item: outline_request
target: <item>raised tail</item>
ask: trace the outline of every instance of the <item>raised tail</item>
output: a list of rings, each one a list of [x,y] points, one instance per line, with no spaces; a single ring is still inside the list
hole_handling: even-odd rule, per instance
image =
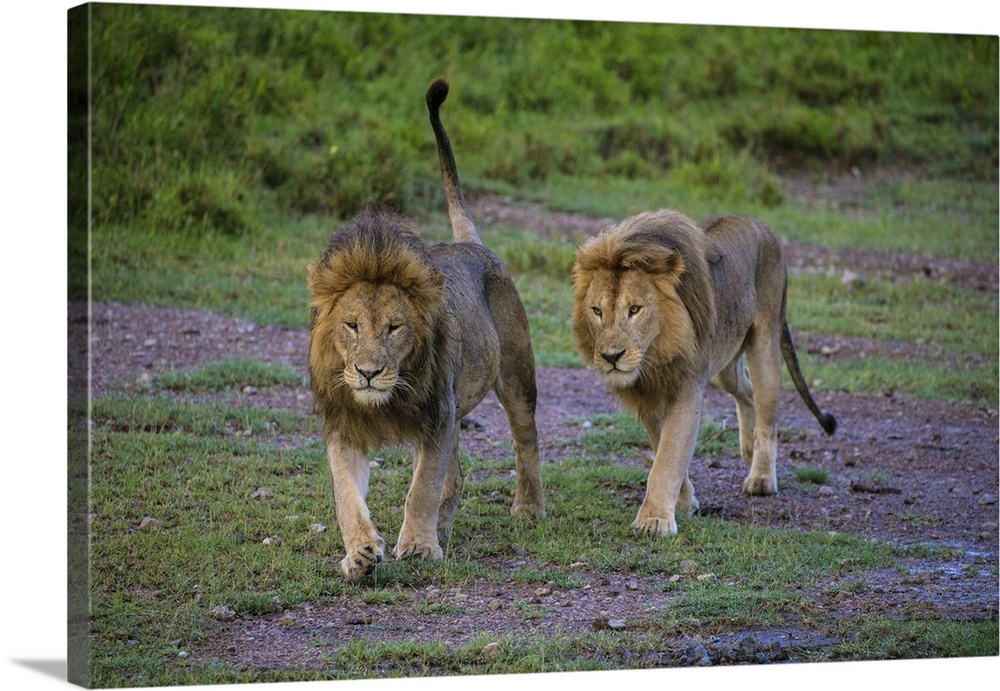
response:
[[[430,116],[430,120],[436,139],[444,189],[454,238],[456,242],[469,242],[481,244],[472,216],[462,191],[450,142],[440,119],[439,112],[440,107],[448,95],[449,85],[445,80],[439,78],[432,83],[426,92],[426,100]]]
[[[787,320],[783,324],[781,339],[781,348],[784,359],[794,384],[796,388],[807,407],[813,414],[819,422],[826,434],[831,435],[836,431],[837,425],[836,419],[832,414],[822,411],[814,400],[799,367],[796,353]]]

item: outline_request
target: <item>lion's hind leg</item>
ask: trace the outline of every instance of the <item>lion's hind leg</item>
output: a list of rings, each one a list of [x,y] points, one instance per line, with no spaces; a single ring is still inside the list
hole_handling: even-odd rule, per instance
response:
[[[496,393],[504,408],[512,436],[515,454],[515,463],[517,475],[515,495],[511,510],[513,516],[536,519],[544,517],[544,496],[541,478],[541,460],[538,442],[537,430],[534,418],[534,396],[529,396],[525,391],[525,385],[520,382],[514,386],[501,375],[501,381],[496,388]],[[530,385],[530,391],[534,393],[534,381]]]
[[[750,495],[772,495],[778,492],[776,468],[777,437],[776,430],[776,416],[781,384],[781,358],[779,341],[776,334],[772,337],[760,337],[746,353],[753,385],[753,395],[755,415],[753,450],[749,473],[743,484],[743,492]]]
[[[460,504],[464,482],[459,458],[458,447],[459,434],[456,430],[452,447],[448,462],[441,501],[438,514],[438,541],[443,546],[449,542],[455,518]]]
[[[744,355],[735,358],[717,375],[717,379],[723,389],[735,399],[737,406],[737,416],[739,431],[741,457],[748,466],[752,465],[754,448],[754,440],[756,420],[753,395],[753,388],[746,369]]]
[[[504,330],[500,330],[500,373],[494,386],[494,390],[506,414],[514,446],[517,476],[515,496],[511,511],[514,516],[533,519],[545,517],[544,494],[541,476],[541,460],[535,416],[537,393],[533,354],[531,347],[526,318],[516,293],[512,293],[505,308],[519,313]],[[502,308],[498,304],[493,310]]]

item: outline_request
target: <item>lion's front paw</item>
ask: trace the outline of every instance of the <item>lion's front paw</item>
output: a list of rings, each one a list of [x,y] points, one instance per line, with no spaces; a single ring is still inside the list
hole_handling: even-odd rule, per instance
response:
[[[348,581],[357,581],[369,574],[384,557],[384,541],[379,537],[376,541],[359,545],[352,549],[348,549],[346,557],[340,563],[340,567]]]
[[[633,522],[631,527],[634,534],[639,535],[645,535],[668,536],[677,534],[677,525],[674,517],[654,516],[646,516],[644,517],[640,514]]]
[[[415,557],[422,557],[426,559],[437,560],[443,560],[443,551],[437,541],[425,540],[409,541],[405,542],[401,540],[396,546],[395,553],[397,559],[401,559]]]
[[[768,476],[758,476],[750,475],[744,480],[743,487],[743,492],[748,495],[759,496],[773,495],[778,493],[778,487],[776,478]]]

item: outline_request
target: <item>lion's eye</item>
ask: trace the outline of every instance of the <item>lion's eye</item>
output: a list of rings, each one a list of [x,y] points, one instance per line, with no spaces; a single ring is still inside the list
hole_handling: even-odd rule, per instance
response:
[[[601,309],[598,307],[594,306],[590,309],[592,309],[594,315],[598,317],[602,317],[603,313]]]
[[[388,334],[392,334],[396,332],[400,329],[401,329],[403,325],[401,324],[390,324],[388,327]]]
[[[629,309],[629,314],[630,316],[634,316],[638,314],[641,310],[643,306],[637,305],[632,305]]]
[[[358,328],[358,326],[357,322],[349,321],[347,321],[343,323],[349,330],[356,333]]]

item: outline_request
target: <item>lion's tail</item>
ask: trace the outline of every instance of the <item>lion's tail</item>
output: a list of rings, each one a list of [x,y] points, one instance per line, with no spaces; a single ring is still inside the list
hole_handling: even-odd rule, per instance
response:
[[[481,244],[471,213],[463,194],[450,142],[440,119],[439,112],[440,107],[448,95],[449,85],[445,80],[439,78],[430,85],[426,94],[426,100],[430,116],[430,120],[436,139],[444,189],[455,242],[469,242]]]
[[[831,435],[836,431],[837,425],[836,419],[832,414],[822,411],[813,398],[802,373],[800,369],[790,330],[787,321],[783,321],[781,340],[781,350],[793,382],[797,390],[808,408],[819,422],[826,434]]]

